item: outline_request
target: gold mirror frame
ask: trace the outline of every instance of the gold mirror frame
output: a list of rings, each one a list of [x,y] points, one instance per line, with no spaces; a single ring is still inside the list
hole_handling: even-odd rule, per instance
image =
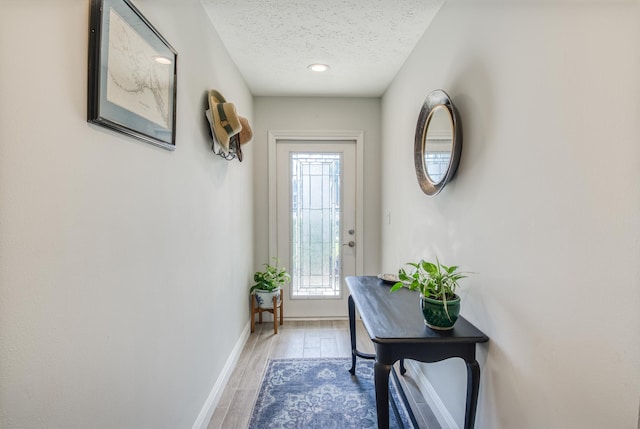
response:
[[[458,114],[449,96],[442,90],[435,90],[430,93],[425,100],[419,114],[416,129],[414,145],[414,160],[416,175],[420,186],[424,193],[430,196],[434,196],[441,192],[445,185],[452,180],[456,172],[459,163],[462,146],[462,129]],[[425,150],[428,131],[430,122],[435,112],[442,110],[444,108],[449,114],[452,126],[452,136],[451,155],[446,170],[443,174],[443,178],[436,182],[429,176],[425,159],[427,154]]]

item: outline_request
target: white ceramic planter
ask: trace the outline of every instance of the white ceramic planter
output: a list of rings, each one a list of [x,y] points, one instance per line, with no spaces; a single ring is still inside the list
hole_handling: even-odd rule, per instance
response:
[[[273,309],[273,298],[275,295],[277,299],[276,306],[280,301],[280,290],[272,291],[265,291],[257,289],[254,292],[258,306],[259,308],[268,309]]]

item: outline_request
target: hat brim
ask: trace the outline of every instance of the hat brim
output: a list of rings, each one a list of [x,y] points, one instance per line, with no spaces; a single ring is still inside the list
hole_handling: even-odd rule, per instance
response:
[[[251,141],[253,137],[253,133],[250,125],[247,118],[245,117],[240,116],[240,122],[242,126],[242,128],[239,133],[239,142],[243,145]]]
[[[216,103],[225,103],[227,102],[225,98],[219,91],[215,90],[211,90],[209,91],[209,95],[210,101],[212,97],[214,99]]]

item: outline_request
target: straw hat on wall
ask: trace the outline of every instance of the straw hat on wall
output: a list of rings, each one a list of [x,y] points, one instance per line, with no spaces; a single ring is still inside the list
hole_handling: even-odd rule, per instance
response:
[[[227,102],[223,95],[215,90],[209,90],[209,104],[210,116],[208,113],[207,117],[211,117],[210,123],[213,133],[223,152],[228,155],[230,148],[230,139],[242,130],[242,125],[234,104]]]

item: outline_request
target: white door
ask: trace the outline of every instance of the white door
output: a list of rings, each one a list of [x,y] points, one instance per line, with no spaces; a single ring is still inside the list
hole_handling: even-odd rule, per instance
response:
[[[346,317],[348,292],[344,285],[344,276],[356,275],[357,234],[356,227],[356,141],[298,141],[286,140],[276,142],[276,194],[277,256],[292,276],[291,283],[285,292],[285,317],[298,318],[317,318]]]

